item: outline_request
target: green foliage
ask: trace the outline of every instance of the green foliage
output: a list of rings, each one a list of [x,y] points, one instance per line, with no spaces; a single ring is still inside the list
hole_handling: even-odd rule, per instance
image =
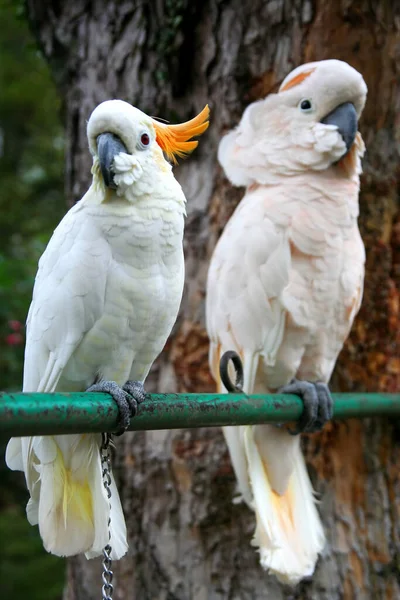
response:
[[[3,597],[12,600],[56,600],[62,597],[65,562],[49,554],[44,554],[40,538],[37,534],[36,528],[30,526],[26,519],[26,515],[16,508],[10,508],[0,514],[0,529],[2,540],[2,546],[0,568],[0,577]]]
[[[23,3],[14,1],[2,1],[0,5],[0,183],[0,390],[20,390],[22,385],[24,325],[31,297],[38,259],[66,208],[63,193],[63,131],[60,119],[60,102],[46,64],[38,50],[24,16]],[[30,526],[26,519],[25,510],[27,494],[23,475],[6,469],[3,459],[7,439],[0,438],[0,536],[2,541],[0,559],[0,577],[2,581],[2,595],[11,600],[61,600],[66,561],[50,555],[44,551],[37,527]]]
[[[0,5],[0,54],[1,58],[0,81],[0,179],[1,183],[0,204],[0,368],[2,389],[20,389],[22,377],[23,331],[15,331],[9,326],[10,321],[25,322],[38,260],[55,226],[65,211],[63,195],[63,132],[59,117],[60,103],[46,64],[35,45],[26,20],[21,13],[21,2],[9,2]]]

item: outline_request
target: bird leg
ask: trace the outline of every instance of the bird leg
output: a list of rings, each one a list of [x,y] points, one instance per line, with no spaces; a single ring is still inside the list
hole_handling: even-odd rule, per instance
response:
[[[295,430],[288,430],[293,435],[304,432],[315,432],[321,430],[327,421],[331,419],[333,415],[333,400],[328,385],[322,382],[317,382],[301,381],[294,378],[291,383],[279,389],[278,393],[294,394],[298,395],[302,399],[304,408],[299,420],[297,422]]]
[[[113,434],[118,436],[125,432],[129,427],[131,418],[136,415],[138,405],[146,399],[146,393],[142,383],[137,381],[129,381],[121,388],[116,382],[103,380],[89,387],[86,392],[97,392],[108,393],[111,395],[118,407],[118,426],[117,431]]]

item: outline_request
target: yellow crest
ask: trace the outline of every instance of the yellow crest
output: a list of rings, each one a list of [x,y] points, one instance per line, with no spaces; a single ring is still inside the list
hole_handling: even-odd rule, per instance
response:
[[[156,140],[158,144],[172,162],[177,164],[177,157],[183,158],[197,147],[199,141],[191,140],[191,138],[202,135],[207,129],[209,125],[209,108],[207,104],[202,111],[193,119],[184,123],[175,125],[166,124],[153,119],[153,124],[156,131]]]

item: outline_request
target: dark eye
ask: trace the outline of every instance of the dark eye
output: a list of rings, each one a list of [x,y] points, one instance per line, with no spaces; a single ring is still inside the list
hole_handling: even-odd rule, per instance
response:
[[[300,106],[301,110],[306,111],[310,111],[312,108],[312,104],[310,100],[308,99],[304,99],[300,102]]]
[[[150,142],[150,138],[148,134],[147,133],[143,133],[141,136],[141,141],[142,145],[147,146]]]

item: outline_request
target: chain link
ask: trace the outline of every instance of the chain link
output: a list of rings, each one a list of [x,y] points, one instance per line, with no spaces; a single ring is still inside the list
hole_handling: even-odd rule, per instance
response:
[[[111,436],[107,433],[102,433],[102,444],[100,449],[101,457],[102,472],[103,484],[106,491],[110,509],[110,516],[108,520],[108,525],[109,541],[111,540],[111,533],[110,529],[111,519],[111,456],[110,446]],[[102,600],[112,600],[113,591],[114,589],[112,584],[113,576],[111,555],[112,551],[110,543],[105,546],[103,550],[103,556],[102,567],[103,565],[102,579],[103,583],[102,588]]]

